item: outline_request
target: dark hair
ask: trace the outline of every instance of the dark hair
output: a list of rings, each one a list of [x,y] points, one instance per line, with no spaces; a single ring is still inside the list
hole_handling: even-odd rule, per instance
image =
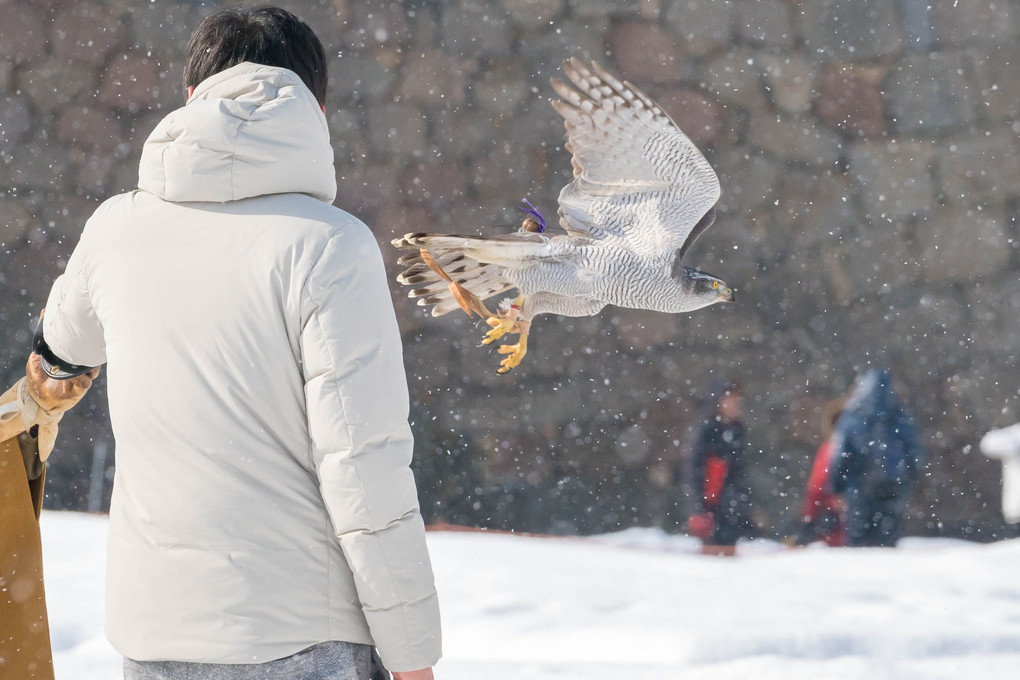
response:
[[[264,65],[286,68],[295,72],[307,86],[321,105],[325,104],[327,77],[327,64],[323,45],[310,27],[292,13],[277,7],[261,7],[256,9],[232,8],[216,11],[205,18],[195,30],[189,41],[184,74],[185,88],[196,86],[208,77],[246,61]]]

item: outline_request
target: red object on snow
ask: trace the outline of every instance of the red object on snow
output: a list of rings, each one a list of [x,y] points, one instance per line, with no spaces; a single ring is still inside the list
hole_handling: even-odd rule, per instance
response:
[[[714,519],[712,513],[701,513],[703,514],[692,515],[689,519],[688,524],[690,532],[695,536],[705,541],[713,533],[714,527]]]

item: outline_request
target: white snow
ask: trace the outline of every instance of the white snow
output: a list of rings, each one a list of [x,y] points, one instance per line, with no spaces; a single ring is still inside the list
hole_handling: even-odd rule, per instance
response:
[[[486,533],[431,533],[429,539],[443,609],[445,658],[436,669],[437,680],[659,680],[673,678],[696,680],[909,680],[1010,679],[1020,675],[1020,539],[986,545],[939,539],[905,539],[897,550],[808,548],[794,551],[764,540],[740,545],[742,556],[735,559],[702,557],[689,537],[669,537],[656,530],[631,530],[617,534],[586,539],[535,538]],[[102,636],[105,517],[46,511],[42,523],[48,598],[58,680],[106,680],[120,677],[120,658]]]

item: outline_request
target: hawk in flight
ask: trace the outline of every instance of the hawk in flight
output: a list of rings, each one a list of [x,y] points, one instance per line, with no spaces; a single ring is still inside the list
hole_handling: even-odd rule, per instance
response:
[[[535,210],[519,232],[494,237],[415,233],[393,240],[394,247],[411,251],[397,262],[407,267],[396,280],[413,288],[408,295],[439,316],[459,308],[479,314],[490,327],[482,342],[488,345],[509,333],[519,335],[519,342],[498,347],[503,357],[498,372],[505,373],[520,364],[527,350],[527,339],[533,317],[549,313],[576,317],[593,315],[609,305],[671,313],[689,312],[719,302],[734,302],[733,292],[721,279],[685,265],[683,259],[696,239],[713,223],[720,187],[717,176],[700,151],[653,100],[628,82],[622,82],[595,63],[588,66],[573,58],[564,63],[564,71],[574,87],[553,78],[552,87],[562,100],[551,102],[566,124],[567,150],[572,154],[573,180],[558,194],[560,234],[546,234],[544,220]],[[515,288],[520,295],[504,299],[493,314],[483,301]]]

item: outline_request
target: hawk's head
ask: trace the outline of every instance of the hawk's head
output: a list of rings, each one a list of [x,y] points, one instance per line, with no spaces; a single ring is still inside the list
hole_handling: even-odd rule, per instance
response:
[[[684,266],[681,277],[681,283],[685,293],[703,303],[701,306],[706,306],[720,302],[726,302],[731,303],[735,302],[735,296],[730,287],[722,280],[708,273]]]

